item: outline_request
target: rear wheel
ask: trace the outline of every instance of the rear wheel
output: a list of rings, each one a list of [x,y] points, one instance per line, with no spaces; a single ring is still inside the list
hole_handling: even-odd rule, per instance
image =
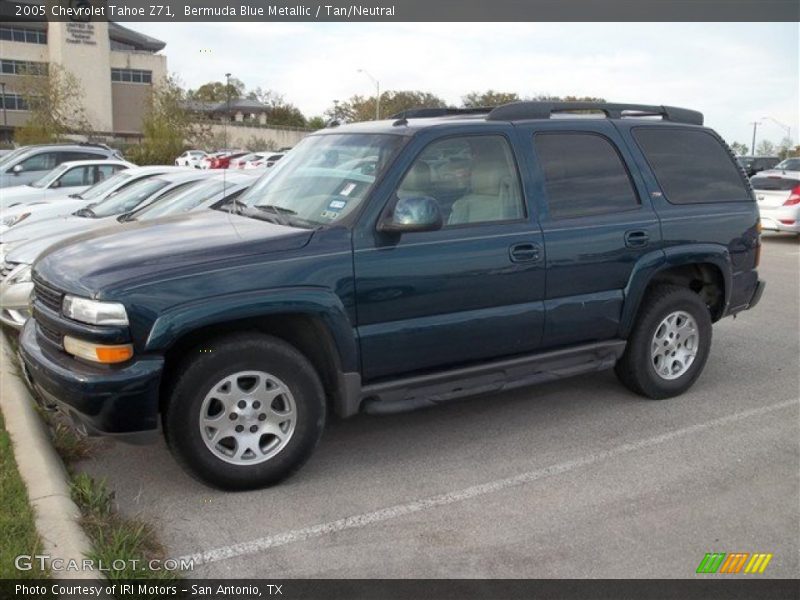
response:
[[[712,328],[710,312],[698,294],[685,287],[663,284],[652,289],[645,298],[625,352],[616,365],[615,371],[621,382],[634,392],[653,399],[661,399],[679,395],[691,387],[702,371],[707,360],[711,344]]]
[[[211,341],[193,352],[195,358],[184,364],[185,369],[174,385],[163,419],[167,441],[177,459],[191,474],[205,482],[224,489],[250,489],[268,486],[278,482],[296,470],[308,459],[321,436],[326,416],[324,393],[318,375],[308,360],[292,346],[271,336],[237,335]]]

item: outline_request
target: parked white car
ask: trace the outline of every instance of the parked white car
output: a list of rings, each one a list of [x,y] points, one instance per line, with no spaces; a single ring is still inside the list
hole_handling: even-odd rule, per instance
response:
[[[761,171],[750,180],[755,193],[760,215],[760,221],[763,230],[800,234],[800,171],[776,170]]]
[[[221,173],[193,180],[188,184],[171,185],[166,192],[158,191],[155,200],[143,202],[144,206],[123,215],[104,217],[90,224],[90,230],[105,227],[123,227],[127,223],[178,215],[213,208],[222,208],[250,187],[259,177],[244,173]],[[17,242],[5,253],[0,274],[0,323],[19,330],[30,316],[29,306],[33,287],[31,272],[33,262],[55,243],[75,233],[69,232],[65,235],[46,234],[23,242]]]
[[[203,158],[207,156],[206,152],[199,150],[188,150],[175,159],[175,166],[189,167],[194,168],[200,168],[200,164]]]
[[[244,169],[257,168],[270,168],[278,161],[285,156],[285,153],[276,153],[271,152],[267,153],[260,153],[258,158],[250,161],[245,165]]]
[[[93,203],[99,202],[109,196],[118,192],[132,184],[145,178],[174,171],[185,171],[185,168],[165,166],[148,166],[146,167],[135,167],[121,171],[87,189],[77,193],[50,198],[46,201],[32,205],[20,204],[2,211],[0,218],[0,235],[11,227],[24,223],[28,224],[61,216],[66,216]]]
[[[99,182],[110,177],[118,171],[134,167],[134,164],[125,161],[104,159],[102,160],[88,160],[64,162],[33,183],[24,185],[7,187],[0,190],[0,211],[20,204],[29,205],[47,201],[59,197],[65,197],[72,193],[78,193]]]

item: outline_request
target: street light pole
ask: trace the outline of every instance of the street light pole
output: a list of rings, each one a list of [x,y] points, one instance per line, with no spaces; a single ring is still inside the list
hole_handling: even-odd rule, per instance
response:
[[[231,73],[225,73],[226,81],[226,85],[225,89],[226,93],[226,110],[224,130],[224,149],[228,149],[228,122],[230,119],[230,81]]]
[[[363,69],[358,69],[358,73],[362,73],[365,75],[375,84],[376,88],[376,109],[375,120],[380,120],[380,82],[374,77],[370,73]]]
[[[787,137],[791,144],[791,127],[769,116],[766,116],[761,119],[768,119],[781,128],[787,133]]]
[[[757,127],[760,123],[757,121],[755,121],[751,123],[753,126],[753,132],[752,141],[751,154],[754,158],[756,155],[755,145],[756,143],[756,137]]]

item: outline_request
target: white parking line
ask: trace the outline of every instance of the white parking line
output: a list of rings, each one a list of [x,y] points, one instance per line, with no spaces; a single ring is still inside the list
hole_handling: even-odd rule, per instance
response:
[[[273,548],[327,535],[345,530],[361,528],[373,524],[387,521],[411,514],[493,493],[539,480],[545,477],[561,474],[615,457],[661,444],[695,433],[795,406],[800,404],[799,400],[790,400],[759,408],[743,411],[619,446],[582,457],[506,478],[446,493],[328,522],[181,557],[178,561],[193,560],[195,566],[212,563],[236,557],[255,554]]]

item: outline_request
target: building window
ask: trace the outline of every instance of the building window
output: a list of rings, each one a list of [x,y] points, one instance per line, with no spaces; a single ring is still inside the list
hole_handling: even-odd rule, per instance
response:
[[[7,26],[0,26],[0,40],[27,43],[47,44],[47,32],[43,31]]]
[[[16,110],[19,111],[24,111],[29,110],[27,102],[21,95],[13,93],[7,93],[4,95],[0,95],[0,109],[12,111]]]
[[[135,83],[152,84],[152,72],[147,70],[127,69],[121,69],[113,68],[111,71],[111,78],[112,82]]]
[[[10,60],[2,59],[0,62],[0,72],[5,75],[30,75],[43,76],[47,74],[47,63],[40,62],[26,61]]]

